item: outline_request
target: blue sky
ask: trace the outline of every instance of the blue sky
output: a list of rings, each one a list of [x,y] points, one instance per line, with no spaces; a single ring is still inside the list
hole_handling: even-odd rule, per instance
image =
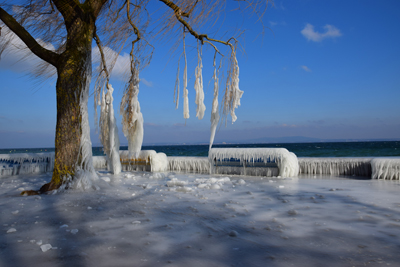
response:
[[[239,40],[245,52],[238,52],[240,72],[240,89],[244,91],[240,106],[236,112],[238,119],[233,125],[229,116],[227,126],[220,126],[215,138],[215,142],[245,142],[254,139],[297,136],[326,139],[400,139],[400,33],[400,1],[275,1],[275,7],[268,8],[263,23],[270,28],[263,36],[257,37],[262,30],[260,24],[255,24],[255,18],[245,19],[232,14],[226,14],[225,26],[235,25],[246,29],[244,37]],[[178,111],[173,102],[174,89],[178,57],[171,57],[170,45],[155,43],[156,49],[151,64],[141,72],[139,99],[145,123],[144,144],[209,142],[210,117],[213,89],[211,80],[213,52],[208,47],[203,50],[203,74],[205,95],[206,115],[201,121],[196,118],[194,75],[197,58],[196,49],[189,49],[188,58],[190,117],[187,121],[183,118],[182,95]],[[54,147],[56,117],[55,79],[47,80],[39,84],[27,75],[30,67],[36,64],[33,58],[18,62],[18,54],[3,55],[0,64],[0,148]],[[111,81],[115,90],[114,99],[121,143],[128,143],[122,133],[121,119],[118,110],[124,84],[116,73]],[[93,113],[93,98],[89,98],[89,117],[92,133],[92,144],[99,145],[99,139],[95,132]]]

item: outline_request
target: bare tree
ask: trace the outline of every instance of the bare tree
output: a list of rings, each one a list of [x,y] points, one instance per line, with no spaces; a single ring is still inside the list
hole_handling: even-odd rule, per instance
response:
[[[57,96],[57,119],[55,145],[55,161],[52,180],[38,191],[33,191],[29,193],[40,193],[68,186],[75,181],[89,185],[90,179],[96,176],[93,168],[87,108],[92,69],[92,41],[95,40],[100,56],[100,66],[96,69],[95,103],[105,96],[104,91],[110,88],[109,81],[112,70],[119,54],[125,46],[130,46],[130,75],[121,105],[123,115],[124,133],[137,132],[140,110],[140,105],[131,99],[137,98],[138,88],[138,70],[150,64],[153,48],[152,42],[157,38],[175,38],[182,44],[185,37],[190,36],[198,40],[198,53],[199,63],[196,69],[196,91],[197,117],[203,117],[204,109],[202,90],[202,78],[201,47],[206,44],[212,47],[217,55],[223,56],[218,47],[223,46],[229,47],[229,68],[222,107],[222,114],[232,114],[232,121],[236,120],[234,110],[240,103],[240,98],[243,92],[239,90],[238,81],[239,70],[236,55],[237,40],[232,36],[224,40],[199,32],[208,25],[214,26],[227,5],[226,1],[188,0],[161,0],[157,1],[143,0],[21,0],[0,2],[0,56],[10,42],[14,34],[23,41],[31,52],[43,60],[43,65],[38,70],[37,75],[46,75],[51,70],[55,71],[57,76],[56,90]],[[269,1],[245,0],[237,0],[237,11],[256,15],[257,20],[261,21]],[[213,103],[213,126],[219,118],[215,113],[218,108],[218,79],[215,73],[214,78],[217,90],[214,94],[217,98]],[[185,64],[184,79],[184,112],[188,112],[187,101],[187,68]],[[155,13],[158,18],[152,18],[149,8],[159,4],[159,10]],[[100,126],[107,124],[106,117],[100,117]],[[111,131],[107,125],[103,139],[107,139],[107,132]]]

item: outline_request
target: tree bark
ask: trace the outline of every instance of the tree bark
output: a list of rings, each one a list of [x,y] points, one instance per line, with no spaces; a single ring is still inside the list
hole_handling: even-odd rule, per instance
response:
[[[89,16],[87,22],[77,17],[74,21],[67,29],[68,33],[68,39],[66,49],[59,59],[57,66],[57,75],[58,75],[56,87],[57,105],[57,119],[55,145],[55,158],[54,169],[51,182],[43,186],[38,192],[41,193],[59,188],[63,184],[74,177],[78,167],[82,167],[82,149],[81,145],[83,115],[87,117],[87,114],[82,114],[81,105],[87,105],[87,103],[81,103],[84,90],[89,90],[88,86],[90,82],[91,74],[91,49],[94,27],[94,22]]]

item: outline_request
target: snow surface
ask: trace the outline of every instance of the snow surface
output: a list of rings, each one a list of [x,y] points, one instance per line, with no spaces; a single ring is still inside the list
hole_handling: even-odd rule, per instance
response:
[[[330,178],[323,176],[279,179],[262,177],[224,176],[197,174],[184,175],[175,173],[125,172],[115,176],[108,172],[98,172],[99,179],[94,183],[100,190],[68,190],[63,193],[35,196],[18,196],[22,190],[35,189],[50,181],[52,174],[39,174],[1,177],[0,182],[0,231],[0,266],[97,266],[309,266],[397,266],[400,261],[400,206],[399,202],[400,182],[374,179]]]

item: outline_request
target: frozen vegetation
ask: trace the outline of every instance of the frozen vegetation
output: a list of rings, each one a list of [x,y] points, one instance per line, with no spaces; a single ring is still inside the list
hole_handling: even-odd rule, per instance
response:
[[[123,172],[115,176],[107,171],[97,171],[99,179],[93,183],[98,190],[69,190],[57,195],[19,196],[21,191],[38,187],[51,180],[51,173],[14,176],[4,176],[0,178],[0,223],[2,233],[0,237],[0,266],[194,266],[397,266],[400,261],[400,206],[399,201],[400,181],[390,181],[317,176],[301,176],[297,178],[275,178],[198,174],[180,174],[173,172]]]

